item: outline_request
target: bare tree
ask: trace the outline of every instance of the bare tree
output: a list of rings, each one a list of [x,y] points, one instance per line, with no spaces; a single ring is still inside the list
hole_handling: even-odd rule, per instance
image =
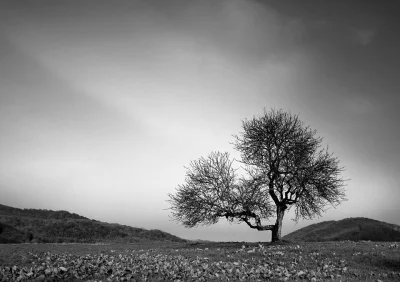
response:
[[[212,152],[208,157],[191,162],[186,175],[185,183],[177,187],[176,195],[169,194],[173,218],[187,227],[214,224],[223,216],[230,222],[245,222],[249,227],[261,231],[272,230],[272,242],[281,240],[282,221],[286,210],[293,206],[295,210],[295,221],[301,218],[310,219],[321,214],[327,204],[335,206],[344,200],[344,181],[340,175],[343,170],[339,165],[339,161],[327,149],[321,149],[322,138],[316,136],[316,131],[309,128],[298,117],[287,112],[273,110],[269,112],[264,111],[264,115],[243,121],[243,131],[235,139],[234,146],[241,154],[241,161],[246,172],[244,176],[239,177],[227,153]],[[269,219],[275,215],[277,219],[273,225],[264,225],[261,221]]]

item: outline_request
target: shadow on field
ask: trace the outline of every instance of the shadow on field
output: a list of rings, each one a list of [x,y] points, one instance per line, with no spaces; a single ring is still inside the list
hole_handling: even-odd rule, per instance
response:
[[[383,261],[377,266],[384,267],[393,271],[400,271],[400,255],[399,257],[390,259],[383,259]]]

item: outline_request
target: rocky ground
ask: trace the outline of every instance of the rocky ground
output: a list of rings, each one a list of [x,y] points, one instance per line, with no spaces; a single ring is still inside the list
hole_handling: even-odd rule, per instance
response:
[[[324,243],[292,243],[278,244],[256,243],[193,243],[146,245],[99,245],[77,244],[40,244],[0,245],[0,281],[195,281],[299,281],[400,281],[400,249],[398,243],[360,242],[326,242]]]

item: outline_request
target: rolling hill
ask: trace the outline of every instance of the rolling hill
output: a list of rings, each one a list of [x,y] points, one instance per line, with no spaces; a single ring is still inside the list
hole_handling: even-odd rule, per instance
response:
[[[342,241],[346,240],[355,241],[363,240],[380,241],[400,241],[400,226],[379,221],[367,218],[348,218],[338,221],[327,221],[310,225],[295,231],[283,237],[284,240],[295,242],[296,241],[304,241],[308,242],[319,241]]]
[[[73,242],[89,243],[104,242],[123,242],[128,243],[147,242],[151,241],[158,242],[185,242],[185,240],[160,230],[149,230],[117,224],[112,224],[89,219],[85,217],[66,211],[57,211],[33,209],[21,209],[0,205],[0,243],[11,243],[34,242],[52,243]]]

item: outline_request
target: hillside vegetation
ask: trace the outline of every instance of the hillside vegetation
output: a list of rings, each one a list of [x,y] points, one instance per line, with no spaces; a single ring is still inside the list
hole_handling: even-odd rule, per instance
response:
[[[366,218],[347,218],[339,221],[327,221],[310,225],[295,231],[283,237],[284,240],[293,241],[303,241],[307,242],[324,241],[341,241],[345,240],[356,241],[364,240],[379,241],[386,241],[391,242],[396,241],[400,241],[400,226]]]
[[[160,230],[149,230],[116,224],[111,224],[89,219],[79,215],[65,211],[57,211],[33,209],[21,209],[0,205],[0,243],[44,242],[49,243],[76,242],[85,243],[108,242],[134,243],[152,241],[180,242],[184,242],[185,240]]]

